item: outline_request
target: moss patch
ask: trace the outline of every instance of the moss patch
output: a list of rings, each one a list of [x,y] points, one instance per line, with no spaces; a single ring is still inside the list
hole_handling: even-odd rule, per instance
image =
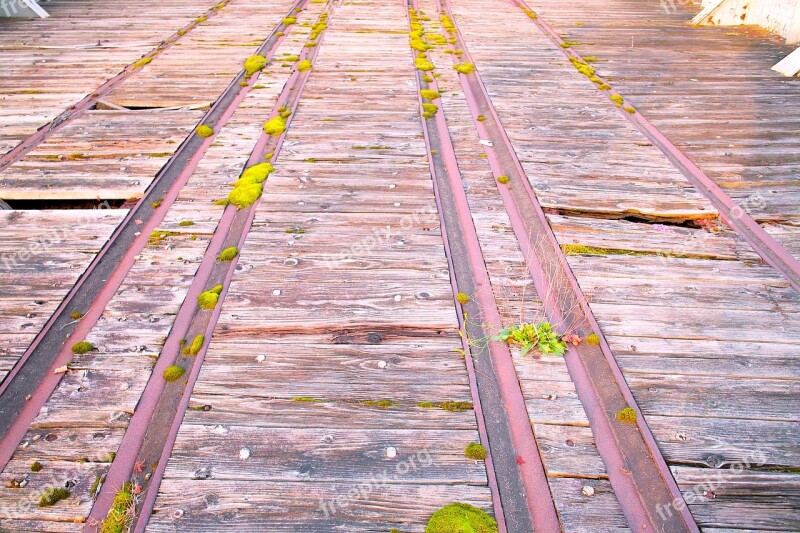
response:
[[[49,507],[54,505],[60,501],[69,497],[71,493],[68,489],[61,487],[49,488],[44,491],[39,500],[38,505],[40,507]]]
[[[229,194],[228,199],[230,203],[241,209],[249,206],[256,202],[263,192],[263,186],[257,182],[256,184],[252,184],[235,187]]]
[[[185,355],[189,355],[193,356],[198,354],[202,347],[204,343],[205,339],[204,335],[197,335],[193,340],[190,346],[184,348],[183,353]]]
[[[472,402],[448,401],[440,403],[439,407],[444,410],[452,412],[460,412],[474,408]]]
[[[479,443],[474,443],[474,442],[467,445],[464,451],[465,456],[470,459],[477,460],[485,460],[487,456],[487,451],[484,446]]]
[[[456,296],[456,299],[459,303],[463,305],[469,302],[470,300],[469,296],[463,292],[459,292]]]
[[[269,175],[275,171],[274,166],[268,162],[264,163],[260,163],[246,168],[240,177],[240,181],[244,179],[256,183],[262,183]]]
[[[510,180],[509,176],[505,175],[502,175],[497,178],[497,182],[503,184],[508,184]]]
[[[588,335],[585,340],[588,345],[596,346],[600,344],[600,339],[598,335],[593,333],[593,334]]]
[[[198,126],[195,131],[197,135],[203,138],[208,138],[214,134],[214,129],[209,126],[204,124]]]
[[[77,311],[74,312],[70,313],[70,318],[74,320],[78,320],[84,317],[84,313]]]
[[[265,132],[269,135],[278,135],[283,133],[286,129],[286,122],[284,118],[280,116],[276,116],[265,123],[263,128]]]
[[[309,60],[304,60],[299,62],[297,66],[297,70],[300,72],[305,72],[311,69],[312,67],[312,62]]]
[[[361,404],[367,406],[383,408],[389,408],[397,404],[389,400],[385,399],[383,400],[376,400],[378,401],[372,400],[362,401]]]
[[[71,349],[72,353],[77,354],[84,354],[94,350],[95,346],[91,342],[85,341],[80,341],[72,345]]]
[[[417,58],[415,61],[415,66],[418,70],[423,71],[430,71],[434,70],[435,66],[433,63],[423,58]]]
[[[636,424],[637,417],[637,413],[633,408],[629,407],[625,407],[616,413],[616,419],[621,422],[628,424]]]
[[[230,247],[221,251],[217,259],[222,262],[225,261],[230,261],[234,259],[238,254],[238,247]]]
[[[265,56],[259,55],[254,55],[247,58],[244,63],[244,68],[248,77],[256,72],[261,70],[265,68],[267,64],[267,60]]]
[[[473,63],[465,62],[455,64],[453,68],[458,72],[462,74],[469,74],[475,72],[475,67]]]
[[[181,378],[185,373],[185,368],[175,365],[171,365],[164,370],[163,374],[163,378],[168,382],[174,382]]]
[[[41,471],[43,467],[41,463],[38,461],[34,461],[30,466],[30,471],[33,472],[37,472]]]
[[[497,522],[483,510],[468,504],[457,502],[448,505],[440,509],[433,514],[426,525],[425,533],[498,533]]]
[[[423,99],[430,100],[434,100],[440,98],[440,94],[436,91],[428,89],[423,89],[419,92]]]
[[[131,64],[132,69],[138,69],[148,64],[152,61],[152,57],[146,57],[140,59]]]
[[[202,292],[198,297],[198,304],[201,309],[210,310],[215,308],[219,299],[219,294],[212,289],[212,290]]]
[[[126,483],[117,493],[110,509],[106,517],[102,522],[100,528],[100,533],[122,533],[130,528],[133,519],[134,499],[131,483]]]

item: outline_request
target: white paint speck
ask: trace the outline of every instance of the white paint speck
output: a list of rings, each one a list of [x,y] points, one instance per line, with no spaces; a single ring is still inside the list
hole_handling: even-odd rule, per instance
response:
[[[266,356],[262,354],[256,357],[256,361],[260,363],[265,361],[266,360]]]
[[[382,360],[378,362],[378,367],[382,369],[385,369],[387,366],[387,362]]]
[[[239,453],[239,457],[241,460],[245,460],[249,458],[251,454],[250,450],[247,448],[242,448]]]
[[[400,302],[402,300],[402,296],[400,295],[395,295],[394,297],[394,301],[396,302]]]
[[[391,184],[390,183],[389,188],[392,189],[396,188],[396,185],[395,184]]]
[[[594,488],[588,485],[586,485],[582,487],[581,491],[583,495],[589,497],[593,496],[595,492]]]
[[[482,145],[491,147],[493,145],[492,141],[483,139],[482,139],[478,142]]]
[[[281,295],[281,291],[278,289],[276,289],[272,291],[273,296],[279,296]]]
[[[397,455],[397,451],[395,447],[387,447],[386,450],[386,456],[391,459],[391,458],[395,458]]]

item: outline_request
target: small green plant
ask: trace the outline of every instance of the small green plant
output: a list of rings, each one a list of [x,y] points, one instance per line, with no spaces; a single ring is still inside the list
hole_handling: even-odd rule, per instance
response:
[[[439,407],[444,410],[451,412],[459,412],[471,409],[473,408],[473,402],[453,401],[446,401],[439,404]]]
[[[296,17],[292,16],[289,16],[282,19],[282,23],[285,25],[291,25],[296,24]]]
[[[129,530],[133,520],[135,499],[134,500],[132,485],[131,483],[125,483],[122,488],[116,494],[111,507],[106,517],[102,522],[100,528],[100,533],[122,533]]]
[[[633,408],[629,407],[625,407],[616,413],[616,419],[621,422],[632,425],[636,423],[637,417],[637,413]]]
[[[456,299],[459,303],[463,305],[469,302],[470,300],[469,296],[462,292],[458,292],[460,293],[457,293]]]
[[[487,456],[487,451],[484,446],[479,443],[472,442],[467,445],[464,451],[466,457],[470,459],[477,460],[485,460]]]
[[[600,338],[597,334],[591,333],[593,334],[588,335],[585,340],[586,344],[589,345],[596,346],[600,344]]]
[[[91,342],[85,341],[80,341],[72,345],[71,349],[72,353],[77,354],[84,354],[94,350],[95,346]]]
[[[465,62],[455,64],[453,68],[458,72],[465,75],[475,72],[475,67],[473,63]]]
[[[283,133],[286,129],[286,122],[284,118],[279,115],[274,117],[264,124],[263,130],[269,135],[278,135]]]
[[[136,61],[131,65],[132,69],[138,69],[143,67],[148,64],[152,61],[152,57],[145,57]]]
[[[498,527],[497,522],[483,510],[465,503],[457,502],[447,505],[436,511],[430,518],[425,529],[425,533],[498,533]]]
[[[267,66],[267,60],[265,56],[259,55],[254,55],[247,58],[244,63],[244,68],[248,77],[252,76],[254,73],[259,71],[263,69]]]
[[[77,311],[73,311],[75,312],[70,313],[70,318],[73,320],[78,320],[84,317],[84,313]]]
[[[208,138],[214,134],[214,130],[209,126],[204,124],[198,126],[195,131],[196,131],[197,135],[203,138]]]
[[[479,122],[482,122],[486,120],[486,117],[482,115],[479,115],[476,117]]]
[[[163,378],[168,382],[175,382],[183,376],[185,372],[185,368],[175,365],[171,365],[164,370],[163,374]]]
[[[297,70],[300,72],[304,72],[310,70],[312,67],[312,62],[309,60],[304,60],[299,62],[297,66]]]
[[[238,247],[230,247],[221,251],[217,259],[221,262],[230,261],[234,259],[238,254]]]
[[[508,184],[510,180],[509,176],[505,175],[502,175],[497,178],[497,182],[503,184]]]
[[[274,166],[268,162],[261,163],[248,167],[241,175],[237,184],[242,183],[246,180],[251,183],[262,183],[269,175],[275,171]]]
[[[422,106],[424,112],[432,116],[436,114],[438,111],[438,106],[434,104],[430,103],[423,103]]]
[[[38,503],[39,507],[49,507],[54,505],[60,501],[69,497],[71,493],[68,489],[61,487],[47,488],[40,498]]]
[[[430,100],[434,100],[440,98],[440,94],[436,91],[428,89],[423,89],[419,92],[423,99]]]
[[[383,408],[389,408],[397,404],[387,399],[382,400],[370,400],[362,401],[361,404],[367,406]]]
[[[193,226],[195,223],[191,220],[182,220],[182,221],[178,223],[178,225],[184,227]]]
[[[435,66],[433,63],[423,58],[420,57],[415,60],[415,66],[418,70],[427,72],[434,70]]]
[[[34,461],[30,466],[30,471],[33,472],[37,472],[41,471],[43,467],[41,463],[38,461]]]
[[[517,344],[521,346],[521,355],[526,355],[532,350],[536,349],[543,355],[564,355],[567,345],[558,334],[553,331],[550,322],[541,322],[536,324],[526,323],[502,329],[492,340],[506,342],[509,344]]]
[[[631,114],[635,114],[636,113],[636,109],[634,107],[627,105],[622,108],[625,110],[625,111]]]
[[[433,402],[429,401],[428,401],[422,401],[417,404],[418,407],[423,408],[434,408],[438,406]]]
[[[609,99],[615,103],[618,107],[622,106],[624,99],[621,95],[617,94],[613,94],[609,96]]]

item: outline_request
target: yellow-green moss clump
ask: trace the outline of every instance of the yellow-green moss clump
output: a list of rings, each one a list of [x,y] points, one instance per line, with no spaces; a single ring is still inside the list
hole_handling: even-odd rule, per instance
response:
[[[126,483],[117,493],[110,509],[106,517],[102,522],[100,528],[100,533],[122,533],[129,530],[133,519],[134,499],[131,483]]]
[[[633,408],[629,407],[625,407],[616,413],[616,419],[621,422],[628,424],[636,424],[637,416],[636,412]]]
[[[455,64],[453,68],[458,72],[462,74],[469,74],[475,72],[475,67],[473,63],[465,62]]]
[[[281,20],[284,25],[291,25],[296,24],[296,17],[292,16],[288,16]]]
[[[438,106],[434,104],[430,103],[423,103],[422,105],[424,112],[430,114],[431,116],[436,114],[438,110]]]
[[[263,128],[265,132],[269,135],[279,135],[283,133],[286,129],[286,122],[284,118],[279,115],[274,117],[264,124]]]
[[[183,355],[189,355],[193,356],[198,354],[202,347],[204,343],[205,339],[204,335],[197,335],[193,340],[190,346],[186,347],[183,351]]]
[[[420,57],[415,60],[415,65],[418,70],[425,71],[430,71],[434,70],[435,66],[433,63],[423,58]]]
[[[458,292],[460,293],[457,293],[456,299],[459,303],[463,305],[469,302],[470,299],[468,295],[462,292]]]
[[[191,220],[183,220],[178,223],[179,226],[184,227],[193,226],[195,223]]]
[[[263,193],[263,186],[259,183],[236,186],[229,194],[228,199],[230,203],[241,209],[254,204]]]
[[[617,94],[609,95],[609,99],[614,102],[617,106],[618,107],[622,106],[624,99],[621,95]]]
[[[72,353],[77,354],[84,354],[89,352],[95,349],[95,346],[91,342],[85,341],[80,341],[72,345],[71,349]]]
[[[440,98],[440,94],[436,91],[428,89],[423,89],[419,92],[423,99],[430,100],[434,100]]]
[[[222,285],[218,285],[207,291],[202,292],[198,297],[198,304],[200,308],[208,310],[214,309],[219,299],[219,296],[222,290]]]
[[[185,372],[184,368],[176,365],[172,365],[167,367],[163,373],[163,378],[168,382],[175,382],[183,376]]]
[[[455,502],[441,508],[432,515],[425,528],[425,533],[498,533],[497,522],[484,511],[471,505],[459,502]]]
[[[41,507],[49,507],[54,505],[60,501],[69,497],[71,493],[68,489],[61,487],[47,488],[39,499],[38,506]]]
[[[503,184],[508,184],[510,180],[509,176],[505,175],[502,175],[497,178],[497,182]]]
[[[625,110],[625,111],[631,114],[635,114],[636,113],[636,109],[631,106],[627,105],[622,108]]]
[[[588,335],[585,340],[588,345],[596,346],[600,344],[600,339],[598,335],[593,333],[589,335]]]
[[[467,445],[464,451],[466,457],[470,459],[477,460],[485,460],[487,456],[487,452],[484,446],[479,443],[472,442]]]
[[[30,466],[30,471],[33,472],[37,472],[41,471],[43,467],[41,463],[38,461],[34,461]]]
[[[214,134],[214,130],[209,126],[204,124],[198,126],[195,131],[197,135],[203,138],[208,138]]]
[[[244,68],[248,77],[257,72],[265,68],[267,64],[267,60],[265,56],[259,55],[254,55],[247,58],[244,63]]]
[[[238,247],[230,247],[221,251],[218,257],[219,262],[232,261],[238,254]]]
[[[299,62],[297,66],[297,70],[300,72],[304,72],[310,70],[312,67],[312,62],[309,60],[304,60]]]
[[[132,69],[138,69],[148,64],[152,61],[152,57],[144,57],[132,63]]]
[[[77,311],[73,311],[75,312],[70,313],[70,318],[74,320],[78,320],[84,317],[84,313]]]
[[[243,171],[235,186],[263,182],[269,175],[275,171],[274,166],[268,162],[267,162],[254,165],[247,168]]]

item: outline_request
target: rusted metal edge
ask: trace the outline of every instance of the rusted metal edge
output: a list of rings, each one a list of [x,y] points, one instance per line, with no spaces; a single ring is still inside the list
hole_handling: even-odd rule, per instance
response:
[[[422,120],[435,196],[450,268],[451,283],[455,291],[470,295],[470,301],[459,308],[459,320],[476,377],[477,394],[492,460],[492,472],[497,482],[497,493],[494,498],[496,513],[499,505],[498,521],[510,532],[557,532],[561,530],[558,516],[508,346],[504,343],[490,340],[491,335],[501,328],[501,321],[470,210],[443,110]],[[437,90],[436,80],[425,82],[420,71],[416,71],[417,88]],[[417,9],[416,0],[409,0],[409,8]],[[487,339],[480,343],[468,343],[470,339]]]
[[[231,262],[221,263],[216,258],[222,249],[233,246],[241,250],[250,231],[259,201],[241,211],[233,205],[228,205],[218,225],[174,322],[159,358],[147,383],[93,508],[84,531],[94,532],[111,507],[116,493],[125,483],[132,482],[138,495],[137,511],[134,518],[133,531],[138,532],[144,531],[153,510],[160,484],[191,397],[193,387],[197,380],[211,338],[221,313],[221,309],[238,261],[238,254]],[[280,114],[279,110],[285,108],[293,112],[286,119],[287,131],[311,71],[300,72],[295,67],[267,120]],[[278,136],[272,137],[262,132],[244,168],[265,161],[264,156],[272,152],[269,162],[275,162],[280,152],[286,131]],[[223,286],[217,305],[209,312],[198,308],[197,298],[201,292],[219,284]],[[162,377],[165,368],[177,363],[188,370],[188,379],[168,384]],[[183,339],[191,340],[198,335],[204,335],[206,340],[197,355],[182,355]],[[303,49],[297,62],[315,59],[324,40],[325,30],[318,37],[316,47]],[[328,18],[342,0],[330,0],[323,12]]]
[[[55,369],[72,361],[71,345],[76,341],[85,339],[118,289],[141,251],[147,244],[149,235],[161,223],[183,187],[189,179],[215,137],[202,138],[193,134],[183,141],[174,154],[153,180],[138,203],[129,212],[101,249],[25,352],[0,384],[0,471],[5,467],[41,408],[58,385],[63,375],[54,373]],[[242,70],[200,121],[219,131],[230,118],[259,76],[259,71],[249,77],[247,87],[240,87],[239,82],[245,80],[246,72]],[[281,22],[259,48],[257,52],[270,58],[291,28]],[[68,316],[76,310],[85,314],[77,323]],[[297,0],[290,11],[305,5],[309,0]]]
[[[632,105],[633,113],[618,108],[619,114],[646,136],[692,184],[695,188],[709,200],[719,212],[722,220],[750,244],[753,249],[763,260],[781,273],[796,290],[800,291],[800,261],[791,255],[787,249],[768,233],[711,178],[674,144],[655,126]],[[531,21],[568,57],[573,57],[585,62],[582,56],[571,48],[559,46],[565,42],[554,28],[538,16]],[[523,0],[508,0],[514,5],[524,10],[531,11]],[[598,87],[597,90],[607,95],[616,95],[623,96],[612,88],[605,90]],[[602,83],[611,86],[601,75],[594,74]]]
[[[560,331],[574,333],[584,338],[593,333],[601,338],[600,346],[591,346],[585,343],[569,348],[565,361],[594,434],[598,450],[605,464],[609,478],[631,529],[664,532],[699,531],[678,487],[646,423],[558,243],[479,75],[477,70],[471,74],[458,74],[476,128],[481,138],[492,140],[492,146],[485,149],[495,178],[505,174],[510,177],[509,185],[497,185],[547,317]],[[627,407],[633,408],[637,414],[635,424],[627,424],[617,420],[616,413]],[[449,0],[436,0],[438,8],[454,22]],[[471,56],[456,26],[455,36],[466,61],[471,61]],[[478,115],[483,115],[486,120],[478,121]]]
[[[67,124],[93,106],[107,94],[125,81],[142,68],[134,65],[143,60],[151,60],[165,51],[199,25],[197,18],[180,29],[163,41],[155,48],[140,58],[135,62],[125,66],[121,72],[106,81],[91,93],[65,110],[54,119],[41,127],[34,133],[30,135],[13,148],[0,157],[0,172],[17,162]],[[217,14],[225,7],[236,0],[223,0],[198,17],[207,19]]]

